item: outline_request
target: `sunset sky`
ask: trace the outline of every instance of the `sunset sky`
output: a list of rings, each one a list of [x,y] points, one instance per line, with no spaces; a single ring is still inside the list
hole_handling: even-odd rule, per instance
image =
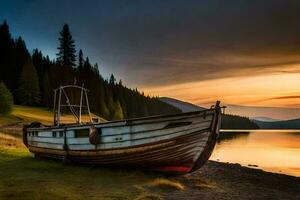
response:
[[[152,95],[167,96],[202,105],[209,105],[218,99],[227,104],[300,108],[300,1],[294,0],[233,0],[229,1],[219,0],[207,0],[183,1],[179,0],[119,1],[31,1],[0,1],[0,18],[1,22],[6,19],[14,37],[21,35],[24,39],[30,51],[34,48],[38,48],[54,60],[58,44],[58,34],[64,23],[68,23],[76,43],[77,50],[82,49],[85,55],[89,57],[91,61],[99,63],[101,73],[106,77],[111,73],[131,87],[136,87]]]

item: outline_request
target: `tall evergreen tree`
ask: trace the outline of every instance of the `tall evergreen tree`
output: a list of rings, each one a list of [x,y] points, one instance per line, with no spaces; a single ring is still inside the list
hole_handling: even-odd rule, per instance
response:
[[[2,80],[11,91],[15,90],[14,86],[15,80],[13,80],[11,76],[12,72],[12,68],[14,68],[16,64],[15,55],[14,57],[15,51],[14,53],[15,47],[14,41],[12,38],[9,30],[9,26],[5,20],[2,25],[0,27],[0,81]]]
[[[82,70],[83,68],[84,63],[83,54],[82,50],[80,48],[78,56],[78,69]]]
[[[21,76],[20,82],[20,86],[17,94],[18,100],[21,104],[26,105],[38,105],[40,101],[40,91],[38,79],[38,76],[35,68],[31,62],[28,62],[24,64],[23,69]]]
[[[84,62],[84,66],[83,67],[85,71],[90,71],[92,67],[91,66],[90,61],[89,63],[89,59],[87,56]]]
[[[58,49],[59,51],[57,54],[57,59],[58,63],[64,66],[69,67],[74,67],[75,65],[76,57],[75,53],[76,53],[75,47],[75,43],[70,32],[69,27],[66,23],[63,27],[62,31],[60,32],[59,45]]]
[[[98,63],[95,63],[94,67],[93,68],[94,73],[99,77],[100,77],[99,66],[98,68]]]
[[[53,91],[50,84],[48,73],[45,73],[43,80],[43,85],[42,83],[43,88],[42,92],[43,90],[42,96],[41,94],[42,100],[41,98],[43,105],[45,105],[50,107],[52,106],[53,92]]]
[[[116,78],[115,78],[113,74],[112,73],[109,80],[109,84],[114,85],[115,85]]]

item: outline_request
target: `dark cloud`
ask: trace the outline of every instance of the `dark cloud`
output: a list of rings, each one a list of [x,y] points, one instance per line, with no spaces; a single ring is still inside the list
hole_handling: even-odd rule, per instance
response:
[[[69,22],[79,47],[84,49],[87,54],[92,56],[92,60],[99,61],[106,72],[114,72],[126,82],[135,85],[148,85],[169,84],[202,80],[232,76],[243,76],[256,73],[285,72],[292,72],[287,68],[287,64],[298,64],[300,60],[300,1],[294,0],[249,0],[242,1],[238,0],[226,1],[222,0],[172,1],[155,1],[88,1],[84,3],[80,1],[33,1],[29,3],[16,3],[14,12],[2,17],[15,18],[18,14],[18,22],[24,26],[23,31],[29,31],[33,41],[36,34],[45,34],[45,41],[52,37],[56,40],[58,30],[64,22]],[[32,28],[34,25],[37,29]]]

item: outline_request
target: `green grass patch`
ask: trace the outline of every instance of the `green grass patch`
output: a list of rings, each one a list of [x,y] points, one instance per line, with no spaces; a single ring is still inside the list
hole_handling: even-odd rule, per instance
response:
[[[88,166],[64,165],[60,162],[47,160],[40,160],[34,159],[32,155],[25,150],[15,149],[6,149],[0,151],[0,175],[1,179],[0,184],[0,199],[57,199],[101,199],[105,200],[120,199],[135,199],[139,194],[139,190],[134,185],[138,184],[148,177],[145,176],[141,177],[133,176],[132,174],[125,171],[104,169]]]
[[[0,147],[0,200],[9,199],[31,200],[40,199],[46,200],[49,199],[79,200],[83,199],[112,200],[149,199],[162,199],[156,194],[151,192],[152,198],[149,191],[144,183],[152,182],[157,179],[158,175],[144,173],[139,171],[117,170],[111,170],[107,168],[103,168],[94,166],[84,166],[72,164],[64,165],[60,161],[44,160],[35,159],[31,153],[23,146],[20,138],[11,139],[13,136],[0,133],[1,140]]]
[[[50,125],[53,124],[53,113],[51,109],[40,107],[34,107],[26,106],[14,105],[11,113],[7,115],[0,115],[0,126],[9,125],[28,123],[35,121],[38,121],[44,124]],[[63,115],[62,115],[61,119],[62,123],[73,123],[75,122],[75,118],[71,115],[65,115],[67,114]],[[88,121],[89,119],[88,115],[83,115],[82,118],[83,121]],[[91,116],[96,117],[100,118],[100,121],[106,121],[106,120],[100,117],[93,114]]]

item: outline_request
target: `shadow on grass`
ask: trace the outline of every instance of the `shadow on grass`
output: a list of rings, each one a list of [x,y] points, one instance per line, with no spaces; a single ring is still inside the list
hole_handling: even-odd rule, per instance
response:
[[[42,160],[36,159],[24,148],[8,149],[0,150],[0,199],[51,199],[102,199],[106,200],[127,199],[163,199],[160,195],[155,193],[154,190],[160,190],[157,192],[166,192],[170,189],[164,187],[164,185],[170,185],[170,188],[179,186],[169,180],[165,179],[159,174],[149,173],[133,170],[121,170],[82,165],[69,164],[65,165],[58,161],[48,160]],[[157,183],[150,187],[147,183]]]

